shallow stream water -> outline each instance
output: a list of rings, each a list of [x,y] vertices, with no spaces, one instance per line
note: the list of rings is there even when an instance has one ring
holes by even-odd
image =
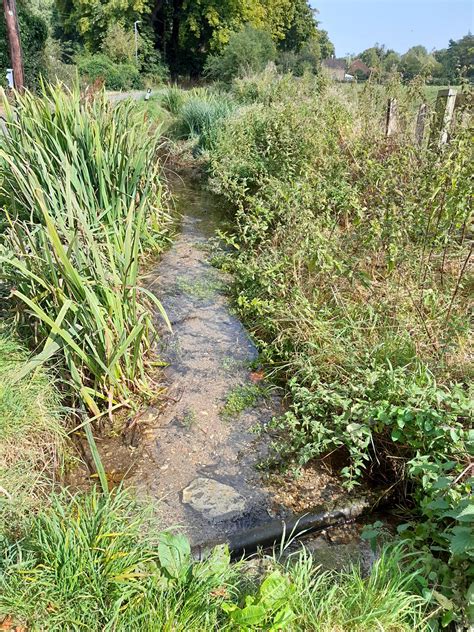
[[[148,498],[155,508],[158,530],[178,526],[195,546],[225,540],[242,532],[268,523],[275,518],[285,520],[307,511],[350,503],[336,478],[320,464],[307,467],[299,478],[267,473],[257,467],[268,453],[271,439],[268,432],[255,432],[284,410],[278,391],[265,384],[255,366],[258,353],[242,323],[233,312],[226,294],[227,278],[209,263],[209,244],[218,229],[225,228],[226,214],[221,201],[206,190],[201,183],[173,179],[172,188],[182,226],[170,249],[149,270],[142,281],[161,301],[171,322],[172,332],[167,331],[160,316],[156,316],[160,337],[155,354],[167,365],[157,378],[157,393],[164,392],[155,405],[141,412],[134,422],[137,442],[121,436],[99,438],[98,443],[106,471],[136,489],[139,495]],[[371,558],[368,548],[359,542],[360,525],[353,524],[305,538],[305,543],[327,567],[339,558]],[[237,410],[248,392],[253,394],[242,411]],[[255,396],[257,385],[262,394]]]

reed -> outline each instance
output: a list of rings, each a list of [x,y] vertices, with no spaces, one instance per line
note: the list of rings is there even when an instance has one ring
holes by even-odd
[[[33,346],[42,348],[41,359],[46,360],[60,353],[70,381],[87,409],[95,415],[130,397],[131,392],[146,388],[145,361],[156,332],[149,307],[152,303],[167,320],[159,299],[139,285],[139,267],[141,258],[161,248],[169,225],[169,217],[163,207],[159,163],[156,158],[157,138],[150,135],[145,125],[136,117],[131,102],[112,108],[103,92],[91,100],[84,100],[77,89],[67,91],[60,87],[43,86],[43,96],[38,98],[28,93],[18,98],[15,109],[5,104],[7,133],[0,140],[0,198],[4,210],[0,259],[2,280],[11,290],[10,304],[19,326],[28,332]]]

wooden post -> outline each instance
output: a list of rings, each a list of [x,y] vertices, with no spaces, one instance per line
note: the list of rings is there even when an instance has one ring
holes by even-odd
[[[437,144],[440,148],[447,143],[449,139],[449,134],[453,118],[457,95],[456,90],[449,88],[450,89],[439,90],[437,95],[435,115],[432,130],[430,136],[430,144]]]
[[[426,120],[428,112],[428,107],[426,103],[422,103],[419,108],[416,122],[415,135],[415,141],[418,146],[422,146],[423,142]]]
[[[13,72],[14,88],[20,92],[24,91],[24,75],[23,66],[21,45],[16,6],[16,0],[3,0],[3,4],[5,16],[8,40],[9,41],[10,55]]]
[[[398,113],[397,100],[393,98],[389,98],[387,107],[386,124],[386,137],[390,137],[396,133],[398,129]]]

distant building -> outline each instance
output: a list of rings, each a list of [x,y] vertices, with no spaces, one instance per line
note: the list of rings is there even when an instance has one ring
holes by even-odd
[[[348,73],[360,79],[365,79],[369,77],[371,73],[371,69],[360,59],[355,59],[350,65],[348,69]]]
[[[322,60],[321,65],[328,73],[332,79],[341,82],[345,80],[346,68],[346,63],[344,59],[331,58]]]

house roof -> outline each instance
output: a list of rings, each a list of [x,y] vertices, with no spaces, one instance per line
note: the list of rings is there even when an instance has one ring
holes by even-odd
[[[360,59],[356,59],[350,64],[349,68],[349,72],[353,74],[354,72],[358,71],[362,72],[367,75],[370,75],[371,71],[369,67]]]
[[[343,70],[345,71],[346,68],[346,64],[345,59],[329,58],[321,61],[323,67],[330,69],[334,69]]]

